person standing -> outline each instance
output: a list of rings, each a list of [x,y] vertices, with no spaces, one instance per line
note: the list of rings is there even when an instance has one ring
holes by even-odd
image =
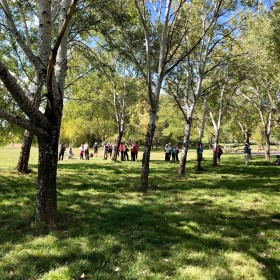
[[[85,142],[84,147],[84,152],[86,161],[87,160],[89,160],[89,147],[88,142]]]
[[[127,161],[129,160],[129,156],[128,155],[129,149],[126,143],[124,146],[124,160],[128,160]]]
[[[131,161],[135,161],[136,159],[137,149],[138,151],[137,144],[135,143],[133,143],[131,149]]]
[[[112,157],[113,147],[113,146],[110,142],[108,145],[108,152],[110,159]]]
[[[170,151],[171,149],[169,145],[167,144],[166,144],[164,149],[165,153],[165,161],[170,161]]]
[[[120,143],[119,147],[119,151],[121,155],[121,161],[125,160],[124,159],[124,148],[123,143]]]
[[[177,143],[175,147],[176,151],[176,161],[179,161],[179,147]]]
[[[98,144],[96,141],[94,145],[93,144],[93,149],[95,157],[97,158],[98,150]]]
[[[248,165],[249,160],[251,156],[251,149],[248,143],[245,143],[244,151],[244,155],[245,165]]]
[[[203,147],[202,143],[199,143],[197,149],[197,161],[198,163],[197,170],[202,170],[201,163],[201,162],[203,159]]]
[[[217,145],[215,153],[216,153],[217,164],[218,163],[220,163],[220,158],[223,153],[223,152],[220,145]]]
[[[66,147],[64,143],[60,142],[59,149],[59,160],[63,160]]]
[[[138,156],[139,146],[137,142],[135,142],[134,152],[135,154],[135,159],[137,162]]]
[[[172,148],[171,146],[171,151],[172,161],[175,162],[176,158],[176,148],[174,145]]]
[[[82,143],[79,149],[80,159],[82,159],[83,161],[84,157],[84,146]]]
[[[106,143],[104,143],[103,148],[103,160],[107,160],[108,152],[108,144]]]
[[[135,161],[135,154],[134,147],[135,143],[132,143],[131,150],[130,149],[131,153],[131,161]]]

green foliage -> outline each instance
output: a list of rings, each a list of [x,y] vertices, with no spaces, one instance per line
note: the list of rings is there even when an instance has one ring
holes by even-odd
[[[221,165],[215,168],[211,165],[212,152],[205,150],[203,166],[206,170],[198,174],[195,170],[195,151],[189,151],[188,176],[181,178],[174,177],[177,165],[163,162],[165,153],[153,151],[150,165],[153,176],[150,190],[143,195],[137,191],[141,161],[114,163],[101,160],[101,156],[90,161],[66,160],[59,162],[58,175],[59,225],[55,228],[45,230],[33,224],[35,188],[31,187],[35,181],[37,166],[37,150],[32,149],[30,163],[33,173],[21,177],[13,172],[14,163],[17,159],[19,149],[11,148],[0,148],[0,222],[0,279],[8,279],[135,279],[277,279],[279,275],[279,223],[280,219],[279,182],[279,166],[265,165],[263,158],[254,156],[248,167],[244,168],[243,155],[223,154]],[[73,151],[77,158],[77,149]]]
[[[0,120],[0,146],[6,145],[12,143],[17,143],[21,140],[23,133],[24,130],[16,125],[15,125],[4,120]],[[18,107],[13,100],[7,93],[3,88],[0,88],[0,107],[2,110],[6,110],[14,114],[21,116],[22,114],[19,109]]]
[[[273,54],[274,52],[279,62],[280,58],[280,16],[280,1],[278,0],[276,0],[274,3],[272,11],[269,15],[271,22],[272,29],[271,40],[271,48]]]
[[[174,142],[172,141],[178,142],[178,137],[181,142],[181,138],[184,132],[184,123],[182,119],[182,117],[178,108],[171,97],[165,94],[163,94],[160,99],[158,117],[157,127],[156,129],[158,138],[162,140],[161,141],[162,145],[167,142]]]
[[[135,75],[129,65],[124,61],[117,57],[113,57],[114,53],[108,52],[104,55],[96,48],[89,56],[85,57],[77,53],[72,56],[75,57],[70,64],[70,72],[68,78],[68,82],[75,81],[72,85],[68,93],[68,100],[65,105],[64,116],[62,126],[61,140],[62,139],[75,145],[79,145],[86,139],[91,142],[100,141],[114,141],[118,132],[118,122],[116,116],[118,113],[119,119],[122,118],[125,124],[125,133],[124,138],[128,140],[139,140],[138,127],[139,122],[135,118],[137,103],[146,104],[143,95],[143,83],[136,79]],[[98,61],[92,61],[90,56],[95,54],[99,57]],[[80,73],[86,73],[83,77]]]

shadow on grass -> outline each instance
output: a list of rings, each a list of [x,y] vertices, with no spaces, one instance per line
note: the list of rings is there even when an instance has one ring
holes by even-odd
[[[145,202],[141,205],[128,205],[117,208],[114,201],[102,202],[93,205],[87,200],[79,201],[76,212],[68,208],[60,209],[60,225],[58,229],[51,233],[53,240],[49,245],[60,249],[54,253],[46,252],[38,256],[37,253],[20,255],[15,261],[21,264],[17,279],[26,279],[19,276],[28,270],[31,263],[40,273],[48,271],[51,267],[72,264],[72,273],[77,278],[75,265],[87,275],[96,275],[100,270],[109,277],[113,277],[114,268],[121,266],[124,271],[137,262],[140,255],[145,256],[144,265],[149,265],[149,269],[153,272],[161,273],[170,277],[174,276],[178,262],[183,266],[189,266],[206,267],[215,262],[215,255],[222,251],[235,251],[251,256],[261,265],[265,267],[264,274],[269,279],[276,279],[279,275],[279,261],[263,254],[267,249],[267,242],[263,237],[255,238],[260,231],[274,230],[278,228],[264,216],[253,213],[248,217],[248,213],[240,213],[236,215],[229,215],[223,214],[223,209],[218,207],[211,207],[211,203],[193,203],[168,206]],[[197,259],[190,256],[192,252],[207,254],[208,258]],[[231,271],[230,263],[224,261],[223,265],[225,270]],[[8,263],[1,268],[7,271],[11,269],[12,264]],[[208,234],[215,231],[222,232],[218,237]],[[164,263],[166,259],[176,258],[176,262],[170,262]],[[120,272],[119,279],[126,279],[125,275]],[[177,209],[181,209],[180,214],[171,214]],[[70,200],[69,205],[74,205],[75,201]],[[158,268],[158,263],[162,264]],[[37,244],[38,248],[41,244]]]
[[[173,177],[174,165],[169,164],[153,167],[154,181],[160,185],[159,190],[149,192],[144,195],[132,191],[139,178],[139,165],[107,165],[97,163],[85,164],[64,164],[59,166],[58,181],[59,224],[57,228],[45,234],[29,226],[30,219],[33,215],[33,200],[35,196],[34,178],[25,177],[0,177],[1,196],[1,230],[0,241],[4,248],[1,252],[2,261],[0,265],[3,275],[10,279],[36,279],[54,269],[67,266],[70,279],[78,279],[83,272],[90,279],[153,279],[145,274],[145,267],[153,275],[158,275],[159,279],[169,278],[182,279],[177,273],[178,267],[186,267],[193,266],[201,269],[217,265],[217,258],[227,275],[224,279],[233,279],[234,271],[230,261],[224,258],[223,252],[234,252],[238,254],[251,256],[260,267],[264,277],[268,279],[280,279],[279,259],[269,255],[270,246],[264,233],[279,231],[279,225],[276,220],[280,214],[274,211],[270,216],[267,212],[261,213],[254,209],[231,208],[225,203],[217,204],[216,200],[222,195],[226,196],[243,191],[266,192],[271,194],[279,190],[276,169],[271,170],[253,163],[246,169],[240,165],[225,161],[225,165],[212,169],[209,162],[205,162],[206,173],[198,174],[193,170],[188,170],[188,177],[178,180]],[[205,190],[213,195],[209,198],[200,197],[195,190]],[[217,176],[213,182],[206,176],[210,175]],[[132,272],[138,269],[139,274]]]

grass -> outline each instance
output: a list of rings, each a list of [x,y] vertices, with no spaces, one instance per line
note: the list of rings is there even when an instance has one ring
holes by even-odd
[[[263,157],[254,157],[249,166],[244,166],[242,155],[223,155],[221,165],[215,168],[211,166],[211,155],[209,151],[204,152],[203,172],[195,172],[195,155],[192,150],[187,166],[187,175],[182,178],[175,178],[177,164],[163,162],[164,154],[160,151],[153,153],[150,168],[150,178],[153,188],[144,194],[137,191],[141,167],[141,162],[124,162],[112,163],[99,158],[88,161],[66,160],[59,162],[58,175],[58,200],[59,222],[57,228],[46,231],[33,225],[36,193],[35,186],[37,163],[37,150],[33,147],[30,162],[30,166],[33,171],[30,175],[18,175],[13,170],[19,154],[19,148],[0,148],[0,279],[95,279],[153,279],[280,279],[280,201],[279,166],[265,165]]]

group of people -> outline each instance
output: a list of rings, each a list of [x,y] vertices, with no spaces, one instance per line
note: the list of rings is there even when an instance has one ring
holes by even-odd
[[[138,155],[138,145],[135,141],[131,146],[125,143],[120,144],[117,152],[117,156],[120,156],[121,161],[129,160],[129,150],[130,152],[130,157],[131,161],[137,161]],[[79,155],[81,160],[86,159],[87,161],[91,157],[97,157],[99,146],[97,142],[94,143],[93,148],[93,153],[90,153],[88,142],[86,142],[79,147]],[[169,143],[164,146],[165,157],[165,161],[179,161],[179,148],[178,144],[172,145]],[[114,146],[110,143],[104,143],[102,147],[103,147],[103,159],[107,160],[108,156],[112,157]],[[244,151],[244,157],[245,165],[248,165],[249,161],[251,157],[251,149],[249,144],[245,142]],[[58,160],[63,160],[66,149],[66,145],[60,141],[59,146],[59,155]],[[199,164],[203,158],[203,146],[200,142],[197,147],[197,160]],[[220,163],[220,159],[223,151],[220,145],[217,145],[215,149],[215,154],[217,163]],[[72,159],[74,155],[71,147],[68,147],[67,153],[68,159]],[[277,156],[274,164],[280,165],[280,156]]]
[[[130,149],[131,155],[131,161],[136,161],[138,157],[138,145],[135,141],[130,147],[128,144],[122,143],[120,144],[117,152],[117,156],[120,156],[121,161],[128,160],[129,160],[129,156],[128,154]],[[80,160],[89,160],[90,157],[97,157],[98,152],[99,148],[99,145],[96,141],[93,146],[93,153],[90,153],[89,145],[88,142],[84,142],[86,143],[81,144],[79,148],[79,156]],[[107,159],[108,157],[112,157],[112,155],[114,147],[111,143],[105,143],[102,145],[103,153],[103,159]],[[60,141],[59,146],[59,155],[58,159],[63,160],[66,149],[66,145]],[[72,159],[74,155],[71,147],[69,147],[67,151],[68,159]]]
[[[164,148],[165,156],[165,161],[170,161],[172,158],[172,161],[179,161],[179,148],[178,144],[172,145],[169,143],[167,144],[166,144]]]
[[[120,160],[122,161],[127,160],[128,162],[129,158],[129,149],[130,151],[131,157],[131,161],[137,161],[138,155],[138,145],[135,141],[130,147],[128,144],[121,142],[118,149],[117,154],[117,156],[120,156]],[[103,146],[103,159],[107,159],[109,154],[109,157],[112,157],[113,149],[114,151],[114,146],[110,144],[106,143]]]
[[[59,145],[59,153],[58,160],[62,160],[64,159],[64,155],[66,150],[66,145],[62,142],[60,142]],[[69,147],[67,151],[67,153],[68,159],[69,159],[73,158],[73,154],[74,155],[71,147]]]
[[[79,151],[80,159],[82,160],[84,159],[89,160],[90,155],[89,150],[89,146],[88,142],[83,143],[85,144],[81,144],[80,148],[79,146]]]
[[[86,159],[87,161],[91,157],[97,157],[99,149],[99,147],[102,147],[103,155],[103,159],[107,161],[108,157],[112,157],[113,149],[114,151],[114,146],[110,143],[105,143],[101,146],[96,142],[94,143],[93,148],[93,153],[90,153],[89,148],[89,146],[87,142],[86,142],[79,147],[79,155],[81,160]],[[122,143],[120,144],[117,152],[117,156],[121,155],[120,156],[121,161],[128,160],[129,160],[129,149],[131,152],[131,161],[136,161],[138,156],[138,145],[135,141],[133,144],[132,142],[131,148],[128,144]],[[72,148],[68,148],[68,159],[73,158],[73,155]]]

